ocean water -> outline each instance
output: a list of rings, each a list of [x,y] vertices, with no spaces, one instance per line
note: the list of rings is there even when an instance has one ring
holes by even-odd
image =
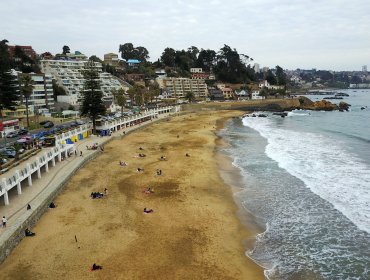
[[[233,160],[233,164],[240,170],[243,180],[240,191],[235,194],[245,210],[253,214],[265,231],[257,236],[254,249],[246,251],[246,255],[265,268],[265,274],[267,279],[340,279],[370,279],[370,90],[345,90],[350,96],[342,100],[352,105],[349,112],[330,112],[292,111],[284,118],[270,114],[267,118],[248,117],[231,120],[219,134],[231,144],[225,151]],[[361,106],[367,106],[366,110],[361,110]],[[312,96],[313,100],[323,97]]]

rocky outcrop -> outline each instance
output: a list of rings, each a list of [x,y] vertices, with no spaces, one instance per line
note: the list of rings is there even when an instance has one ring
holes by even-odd
[[[338,106],[339,106],[339,110],[342,111],[348,111],[350,106],[351,106],[351,105],[347,103],[342,101],[343,102],[340,102]]]

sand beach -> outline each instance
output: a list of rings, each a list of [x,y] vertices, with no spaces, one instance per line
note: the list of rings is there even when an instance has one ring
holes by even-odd
[[[172,117],[136,131],[106,145],[103,153],[77,172],[63,192],[55,201],[57,208],[48,210],[32,230],[36,233],[35,237],[25,238],[0,267],[1,279],[264,279],[263,270],[245,256],[243,240],[256,234],[254,226],[249,229],[237,217],[237,207],[233,199],[231,189],[220,176],[218,159],[215,155],[217,137],[215,132],[225,119],[244,114],[239,111],[202,111]],[[91,192],[103,192],[107,188],[107,194],[97,200],[90,197]],[[95,271],[89,270],[94,263],[101,265],[104,269]],[[154,209],[153,213],[145,214],[143,208]],[[120,166],[119,161],[127,162],[127,166]],[[152,192],[145,192],[150,187]],[[163,173],[158,175],[158,169]],[[144,169],[139,173],[138,168]]]

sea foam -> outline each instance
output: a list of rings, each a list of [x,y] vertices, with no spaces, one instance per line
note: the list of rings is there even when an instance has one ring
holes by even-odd
[[[315,133],[295,131],[275,126],[274,119],[268,118],[243,118],[243,124],[252,128],[259,132],[268,142],[265,152],[269,157],[278,163],[279,167],[284,169],[290,174],[303,181],[310,190],[331,204],[349,219],[360,229],[370,233],[370,167],[360,159],[346,149],[345,144],[334,140],[328,136]]]

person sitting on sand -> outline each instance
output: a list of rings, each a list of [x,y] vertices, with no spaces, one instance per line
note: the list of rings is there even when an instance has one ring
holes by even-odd
[[[35,233],[31,232],[27,227],[25,231],[25,236],[35,236]]]
[[[144,208],[144,213],[146,214],[151,213],[155,212],[153,211],[155,210],[151,209]]]
[[[56,208],[56,204],[55,206],[54,202],[52,202],[49,204],[49,208]]]
[[[186,153],[186,157],[190,157],[190,154]]]
[[[146,157],[146,155],[145,154],[141,154],[141,153],[137,155],[140,157]]]
[[[161,169],[157,169],[157,171],[156,171],[158,176],[162,175],[162,170]]]
[[[145,191],[144,189],[144,193],[149,194],[153,193],[154,192],[149,186]]]
[[[144,170],[145,169],[138,167],[140,168],[137,168],[138,173],[139,172],[143,172]]]
[[[165,161],[166,159],[166,157],[162,155],[160,158],[160,160]]]
[[[127,166],[127,163],[122,161],[119,162],[120,166]]]
[[[101,270],[103,267],[99,265],[98,265],[95,263],[94,263],[91,270],[93,271],[96,270]]]
[[[145,150],[141,147],[139,147],[139,150]]]

